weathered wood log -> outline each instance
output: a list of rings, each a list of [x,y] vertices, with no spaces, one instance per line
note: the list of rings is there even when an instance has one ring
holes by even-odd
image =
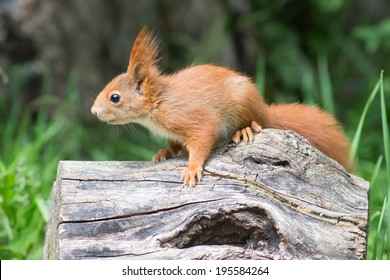
[[[314,148],[303,138],[290,131],[266,130],[256,136],[253,144],[227,145],[216,150],[206,164],[202,181],[193,188],[182,186],[180,175],[187,158],[178,158],[159,163],[145,162],[88,162],[62,161],[59,165],[57,179],[52,190],[51,215],[46,234],[45,257],[49,259],[86,259],[93,258],[132,259],[365,259],[368,206],[368,182],[345,172],[346,170]]]

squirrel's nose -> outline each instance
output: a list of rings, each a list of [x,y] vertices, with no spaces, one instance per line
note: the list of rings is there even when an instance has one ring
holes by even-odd
[[[91,113],[96,116],[97,116],[97,112],[98,113],[96,108],[97,107],[93,106],[91,108]]]

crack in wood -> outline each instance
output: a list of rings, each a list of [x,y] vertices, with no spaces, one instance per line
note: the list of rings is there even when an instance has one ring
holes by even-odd
[[[79,182],[124,182],[135,183],[140,182],[138,183],[151,182],[155,183],[157,182],[168,183],[179,184],[183,184],[180,180],[174,181],[175,180],[171,180],[157,179],[159,178],[153,179],[149,179],[145,178],[135,179],[130,178],[126,179],[106,179],[108,178],[102,179],[92,179],[74,178],[63,178],[62,180],[74,181]]]
[[[163,248],[160,250],[156,250],[142,253],[138,254],[134,253],[128,253],[113,255],[80,255],[79,257],[88,259],[89,258],[93,259],[96,258],[105,258],[103,259],[112,258],[118,258],[128,256],[133,256],[137,257],[141,256],[145,256],[161,252],[161,251],[165,251],[168,250]],[[104,253],[103,251],[102,253]]]
[[[219,199],[214,199],[198,201],[186,203],[184,204],[171,207],[158,209],[159,210],[146,211],[129,214],[120,215],[111,217],[102,218],[90,220],[80,220],[64,221],[60,221],[57,227],[57,229],[60,225],[65,224],[85,223],[89,223],[107,221],[123,219],[139,216],[157,214],[157,213],[166,212],[174,210],[193,205],[197,204],[214,202],[224,200],[230,198],[217,198]]]

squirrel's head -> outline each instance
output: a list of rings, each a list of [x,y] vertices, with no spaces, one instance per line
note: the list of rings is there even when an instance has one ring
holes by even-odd
[[[158,49],[155,37],[144,26],[139,33],[134,43],[129,62],[127,72],[116,77],[109,83],[105,87],[98,95],[91,109],[92,114],[96,116],[101,120],[111,124],[125,124],[131,122],[136,122],[140,119],[145,118],[154,107],[157,94],[158,94],[158,80],[160,72],[157,66],[157,59]]]

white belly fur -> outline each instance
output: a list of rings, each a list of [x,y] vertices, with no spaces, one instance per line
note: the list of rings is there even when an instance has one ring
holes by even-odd
[[[165,139],[172,140],[179,143],[183,143],[183,138],[178,135],[169,131],[163,127],[147,119],[140,119],[136,121],[136,122],[142,125],[148,129],[155,135],[159,136]]]

